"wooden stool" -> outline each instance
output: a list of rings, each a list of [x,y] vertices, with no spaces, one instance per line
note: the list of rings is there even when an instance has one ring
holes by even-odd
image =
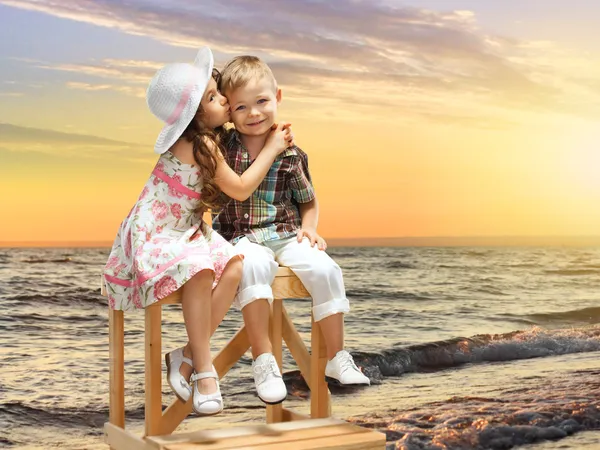
[[[304,298],[310,296],[300,281],[289,268],[280,267],[272,287],[274,298],[271,308],[269,332],[274,354],[281,371],[282,367],[282,340],[284,340],[311,391],[311,415],[307,416],[283,407],[282,404],[266,406],[266,421],[270,424],[311,419],[304,427],[299,424],[296,428],[269,428],[269,434],[265,437],[265,427],[245,427],[242,434],[235,432],[241,428],[220,430],[219,446],[215,448],[213,433],[200,432],[161,437],[153,440],[153,436],[170,435],[192,410],[191,399],[184,403],[176,399],[162,412],[162,374],[161,323],[162,305],[181,303],[181,291],[176,292],[145,309],[145,431],[143,439],[125,430],[124,385],[124,316],[123,311],[109,309],[110,404],[109,409],[109,423],[105,424],[106,441],[113,449],[156,449],[227,448],[248,444],[251,435],[257,438],[256,445],[272,445],[276,448],[303,435],[308,439],[308,434],[297,430],[311,430],[316,427],[335,427],[328,430],[332,442],[336,442],[336,435],[347,435],[345,443],[354,433],[360,442],[368,442],[374,445],[355,447],[362,449],[380,449],[385,447],[385,435],[374,431],[365,430],[342,421],[326,422],[313,420],[331,417],[330,395],[324,375],[327,360],[325,343],[318,323],[312,320],[311,350],[310,354],[283,306],[283,298]],[[221,379],[250,347],[246,330],[243,325],[212,361],[218,374]],[[303,448],[351,448],[343,447],[300,447]],[[234,439],[225,446],[225,436]],[[282,440],[274,440],[273,433],[279,436]]]

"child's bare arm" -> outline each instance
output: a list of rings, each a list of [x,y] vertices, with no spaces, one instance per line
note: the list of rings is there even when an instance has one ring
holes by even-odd
[[[305,229],[316,230],[318,225],[319,205],[316,197],[309,202],[299,204],[299,208],[301,219],[302,228]]]
[[[314,199],[306,203],[299,203],[299,210],[301,218],[301,228],[297,234],[298,242],[301,242],[305,235],[310,241],[313,247],[316,243],[320,251],[321,250],[325,250],[327,247],[326,241],[317,233],[317,229],[319,212],[319,206],[316,196]]]
[[[217,166],[215,176],[215,182],[224,193],[235,200],[244,201],[249,198],[258,187],[266,175],[276,156],[288,148],[288,144],[289,133],[286,124],[280,124],[266,142],[265,146],[251,166],[240,176],[235,173],[228,165],[220,151],[212,145],[217,157]]]

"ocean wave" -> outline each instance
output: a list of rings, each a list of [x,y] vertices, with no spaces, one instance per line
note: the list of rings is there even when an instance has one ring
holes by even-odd
[[[102,324],[106,319],[106,314],[103,310],[100,314],[80,313],[76,313],[69,315],[57,315],[49,314],[47,315],[35,313],[14,313],[0,317],[0,324],[4,323],[7,326],[14,323],[18,326],[31,326],[34,324],[38,324],[37,329],[47,329],[49,323],[54,323],[60,324],[64,322],[84,323],[88,322],[96,324]]]
[[[508,319],[512,323],[520,323],[525,325],[532,326],[539,325],[539,323],[533,320],[525,318],[520,316],[509,314],[500,314],[496,316],[487,316],[487,320],[494,322],[499,322],[506,323]]]
[[[510,294],[502,291],[502,290],[497,288],[492,285],[487,285],[481,284],[472,290],[476,292],[498,296],[509,296]]]
[[[600,307],[588,307],[586,308],[560,312],[542,313],[538,313],[530,314],[526,316],[537,323],[560,322],[583,322],[593,324],[600,323]]]
[[[370,287],[363,289],[350,289],[346,291],[347,296],[352,299],[356,298],[356,299],[395,300],[430,300],[431,298],[427,296],[415,294],[410,292],[400,291],[397,290],[391,291],[380,290]]]
[[[334,247],[327,250],[329,254],[333,257],[338,258],[344,258],[355,257],[357,256],[357,252],[340,251],[339,248]]]
[[[391,261],[382,265],[384,268],[399,269],[413,269],[417,267],[415,265],[399,261]]]
[[[381,384],[385,377],[393,377],[408,373],[425,373],[470,364],[528,359],[600,350],[600,328],[590,328],[574,330],[545,330],[534,326],[531,330],[497,334],[476,335],[470,338],[458,337],[446,340],[406,346],[401,348],[392,348],[375,353],[355,351],[352,352],[355,362],[369,378],[372,384]],[[299,371],[288,371],[283,378],[291,391],[298,392],[308,388],[303,381]],[[337,390],[336,385],[330,385],[330,389]],[[348,393],[347,388],[340,391]]]
[[[40,257],[28,257],[14,261],[20,264],[48,264],[71,265],[93,265],[101,269],[103,262],[101,263],[88,257],[83,259],[77,257],[69,256],[65,256],[63,257],[52,257],[48,258]],[[1,260],[0,258],[0,262],[4,262]]]
[[[546,270],[545,273],[549,274],[565,276],[572,276],[595,275],[600,275],[600,269],[582,268],[576,269],[560,269]]]
[[[500,266],[510,268],[535,268],[540,267],[540,263],[507,263],[505,264],[499,264]]]
[[[12,447],[17,445],[17,443],[1,436],[0,437],[0,447]]]
[[[600,350],[600,328],[590,328],[567,330],[546,330],[536,327],[529,330],[498,334],[477,335],[469,338],[459,337],[447,340],[385,350],[379,353],[353,352],[355,362],[363,368],[364,373],[376,383],[386,376],[397,376],[410,372],[426,372],[460,366],[469,363],[479,363],[528,359],[557,355],[595,351]]]
[[[70,257],[65,257],[63,258],[56,258],[52,259],[36,258],[23,259],[19,262],[24,263],[30,264],[49,263],[69,263],[74,262],[72,258]]]
[[[4,403],[0,403],[0,414],[8,424],[17,426],[30,425],[34,426],[41,423],[47,426],[54,426],[68,428],[75,427],[85,429],[88,434],[98,435],[102,433],[104,423],[108,421],[109,412],[108,407],[84,408],[57,408],[55,407],[46,409],[33,407],[26,404],[20,401],[9,401]],[[128,418],[142,420],[144,419],[144,404],[134,409],[125,411]]]
[[[464,255],[477,258],[482,257],[488,256],[490,253],[490,251],[486,250],[469,250],[464,253]]]
[[[39,302],[45,305],[69,306],[76,305],[82,305],[107,306],[106,298],[100,295],[100,287],[96,289],[84,288],[76,288],[58,289],[48,292],[23,293],[4,296],[3,302],[10,303],[17,307],[23,304],[30,306],[32,303]]]

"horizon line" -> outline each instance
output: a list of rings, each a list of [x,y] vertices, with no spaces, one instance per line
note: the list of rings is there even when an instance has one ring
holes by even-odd
[[[522,246],[548,245],[557,246],[600,246],[600,235],[485,235],[483,236],[415,236],[336,238],[326,238],[329,247],[358,246]],[[92,240],[88,241],[0,241],[0,248],[111,248],[114,241],[99,241]]]

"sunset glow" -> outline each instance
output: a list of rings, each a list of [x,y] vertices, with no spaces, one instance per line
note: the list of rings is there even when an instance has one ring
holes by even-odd
[[[147,0],[129,2],[93,1],[0,0],[0,207],[4,212],[0,227],[0,241],[111,241],[122,218],[133,204],[156,159],[151,149],[161,124],[147,111],[144,96],[149,79],[164,63],[193,60],[197,47],[208,44],[213,50],[218,68],[236,54],[258,54],[271,65],[284,94],[279,117],[292,122],[297,143],[307,152],[321,207],[320,231],[326,238],[355,238],[407,236],[580,236],[600,234],[600,84],[600,44],[595,37],[600,6],[589,3],[577,10],[560,1],[523,8],[519,1],[494,2],[490,0],[350,2],[277,2],[277,15],[259,2],[214,5],[211,10],[170,1],[160,4]],[[255,17],[269,17],[268,28],[258,24]]]

